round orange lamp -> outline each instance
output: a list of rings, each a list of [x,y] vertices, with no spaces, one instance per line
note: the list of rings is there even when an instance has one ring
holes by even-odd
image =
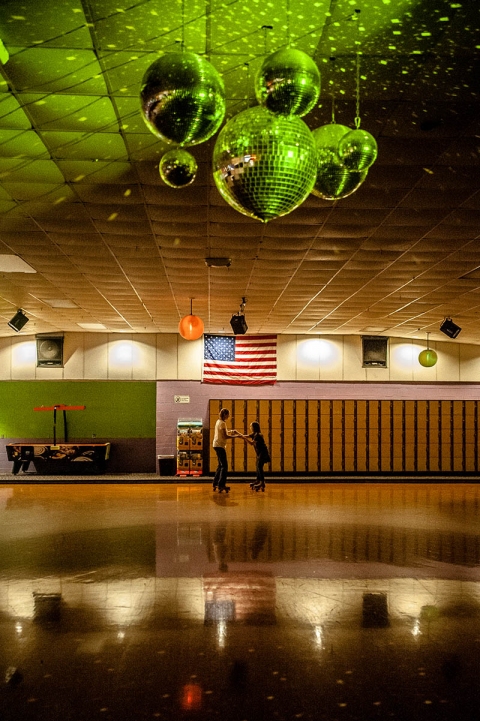
[[[200,338],[204,331],[204,323],[200,317],[193,315],[192,310],[192,298],[191,300],[191,308],[190,315],[185,316],[180,320],[178,328],[179,333],[185,340],[195,340]]]

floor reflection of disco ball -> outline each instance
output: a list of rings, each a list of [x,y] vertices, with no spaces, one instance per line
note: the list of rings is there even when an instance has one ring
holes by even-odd
[[[223,120],[225,112],[225,92],[222,78],[213,66],[205,59],[193,53],[170,52],[161,56],[148,68],[143,78],[140,95],[142,114],[149,129],[162,140],[180,145],[196,145],[209,139],[219,128]]]
[[[287,117],[274,114],[261,107],[254,107],[241,112],[227,123],[220,133],[215,144],[213,160],[215,183],[220,193],[227,203],[242,214],[267,222],[272,219],[290,213],[304,201],[311,191],[315,181],[317,170],[316,150],[312,134],[305,123],[296,116]]]
[[[172,188],[181,188],[190,184],[194,181],[198,167],[195,159],[188,151],[178,148],[168,152],[162,156],[159,166],[160,175],[163,181]]]
[[[285,49],[273,53],[264,60],[255,78],[255,90],[257,101],[272,112],[284,115],[295,115],[302,116],[306,114],[316,105],[320,92],[320,72],[311,57],[302,51],[294,49]]]
[[[367,169],[375,162],[378,152],[378,148],[375,138],[368,132],[360,129],[356,129],[348,132],[340,141],[338,150],[343,163],[351,169],[359,171]]]

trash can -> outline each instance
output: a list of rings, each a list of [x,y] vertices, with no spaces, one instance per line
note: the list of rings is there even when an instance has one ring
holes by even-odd
[[[159,476],[176,476],[176,459],[175,455],[158,455],[159,471]]]

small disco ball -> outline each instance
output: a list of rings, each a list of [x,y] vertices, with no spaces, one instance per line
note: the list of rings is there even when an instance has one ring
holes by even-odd
[[[320,72],[311,57],[302,51],[294,49],[284,49],[273,53],[264,60],[255,78],[255,90],[257,101],[271,111],[278,114],[304,116],[315,106],[320,94]]]
[[[205,59],[193,53],[185,52],[169,52],[158,58],[147,70],[143,78],[140,95],[142,115],[149,129],[162,140],[179,145],[196,145],[209,139],[219,129],[225,114],[225,92],[223,80],[215,68]]]
[[[360,171],[362,172],[350,171],[341,164],[333,163],[327,163],[319,165],[315,184],[312,193],[316,196],[326,200],[336,200],[345,198],[356,191],[367,177],[368,171]]]
[[[376,160],[378,153],[378,147],[375,138],[368,132],[360,129],[351,130],[339,141],[338,152],[345,166],[352,170],[359,171],[368,169]]]
[[[160,161],[159,168],[160,175],[163,181],[169,186],[175,188],[181,188],[190,185],[195,179],[198,167],[195,159],[188,151],[179,148],[169,151],[163,155]]]
[[[418,360],[421,366],[426,367],[433,367],[437,362],[438,358],[437,354],[434,350],[430,349],[426,349],[421,351],[418,357]]]
[[[241,112],[230,120],[221,131],[216,141],[213,154],[214,178],[217,188],[225,201],[240,213],[265,222],[291,212],[303,202],[312,190],[316,178],[317,162],[314,139],[307,125],[297,116],[276,115],[261,107],[253,107]]]
[[[317,150],[317,177],[312,193],[318,197],[328,200],[336,200],[344,198],[355,192],[365,179],[368,171],[360,172],[355,172],[346,167],[339,156],[338,147],[343,137],[350,132],[348,127],[340,124],[332,123],[318,128],[312,131]]]
[[[312,132],[315,142],[317,150],[318,164],[325,163],[329,164],[333,162],[338,164],[342,164],[338,153],[338,148],[340,141],[350,130],[348,127],[340,124],[333,123],[314,129]]]

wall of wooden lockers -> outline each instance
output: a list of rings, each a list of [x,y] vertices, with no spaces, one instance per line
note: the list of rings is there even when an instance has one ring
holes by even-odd
[[[262,400],[242,400],[212,399],[209,403],[211,449],[215,424],[221,407],[231,410],[227,426],[248,434],[250,421],[257,420],[270,450],[272,461],[268,470],[275,473],[382,472],[477,472],[479,468],[478,430],[480,423],[480,401],[467,400]],[[238,438],[227,443],[229,466],[233,472],[255,472],[255,454],[253,448],[243,440]],[[218,461],[212,450],[209,464],[210,472],[214,472]]]

